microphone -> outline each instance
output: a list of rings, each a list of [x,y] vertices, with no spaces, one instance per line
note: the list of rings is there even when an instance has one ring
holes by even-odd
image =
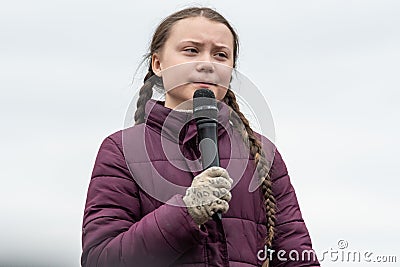
[[[217,103],[214,94],[210,89],[200,88],[194,92],[193,99],[193,115],[196,121],[199,145],[203,170],[213,166],[220,166],[218,151],[217,129],[218,123],[217,117],[218,113]],[[218,211],[212,215],[213,219],[217,221],[222,219],[222,212]]]

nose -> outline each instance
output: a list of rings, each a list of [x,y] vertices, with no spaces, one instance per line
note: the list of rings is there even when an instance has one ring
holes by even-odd
[[[215,67],[212,62],[208,61],[199,61],[196,65],[196,70],[200,72],[213,73],[215,71]]]

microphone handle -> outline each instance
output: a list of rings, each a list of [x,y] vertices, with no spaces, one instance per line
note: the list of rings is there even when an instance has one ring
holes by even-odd
[[[199,147],[201,154],[202,165],[204,170],[210,167],[216,166],[220,167],[219,155],[218,151],[217,130],[217,123],[215,120],[206,118],[208,119],[202,119],[197,121],[197,125],[198,135],[200,141],[199,143]],[[212,218],[216,221],[220,221],[222,218],[222,211],[218,211],[213,214]]]

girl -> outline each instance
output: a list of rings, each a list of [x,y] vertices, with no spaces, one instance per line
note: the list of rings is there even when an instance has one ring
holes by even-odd
[[[253,131],[238,106],[234,92],[227,86],[204,79],[217,72],[215,65],[235,68],[238,52],[238,37],[231,25],[217,12],[208,8],[188,8],[177,12],[164,19],[155,31],[148,56],[149,67],[137,103],[134,126],[117,132],[104,139],[97,156],[88,190],[83,222],[82,238],[83,250],[81,258],[81,266],[319,266],[312,249],[311,241],[282,157],[271,142],[265,137]],[[194,91],[205,87],[213,91],[218,101],[218,139],[220,167],[212,167],[202,171],[198,165],[199,153],[196,126],[190,107]],[[192,66],[197,78],[184,83],[168,85],[173,75],[168,72],[179,66]],[[165,101],[157,101],[152,98],[154,88],[161,85],[165,87]],[[250,193],[249,186],[254,180],[256,176],[261,185]],[[213,216],[218,211],[223,213],[222,220]]]

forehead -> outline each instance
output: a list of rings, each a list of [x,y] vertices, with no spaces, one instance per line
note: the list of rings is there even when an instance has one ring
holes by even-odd
[[[233,49],[233,36],[231,32],[227,26],[222,23],[213,21],[203,17],[192,17],[177,21],[172,27],[167,41],[175,42],[179,42],[183,40],[190,39],[203,42],[210,42],[219,44],[223,44]]]

